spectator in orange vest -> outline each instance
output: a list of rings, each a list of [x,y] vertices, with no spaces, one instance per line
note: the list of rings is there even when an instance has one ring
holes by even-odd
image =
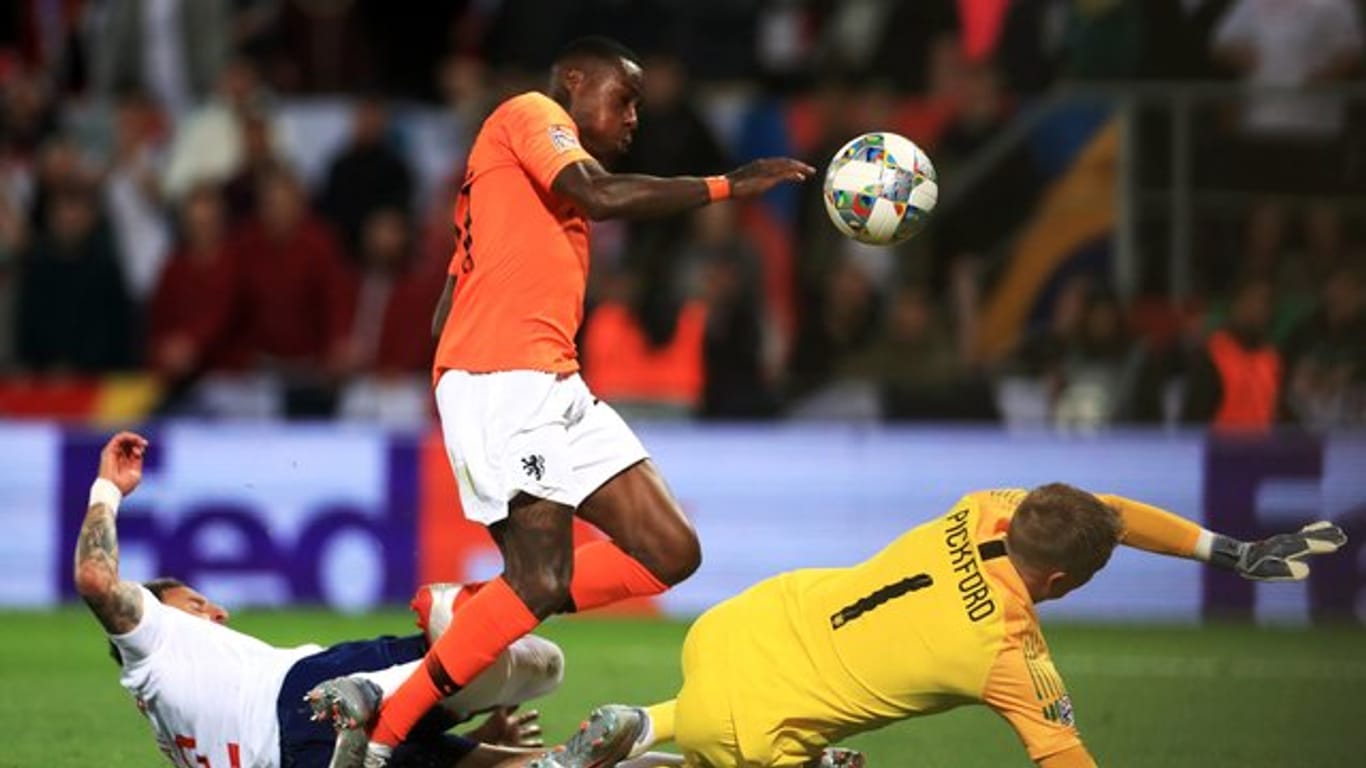
[[[699,301],[688,301],[680,310],[673,337],[664,346],[651,346],[641,325],[627,306],[616,302],[605,302],[597,307],[586,323],[584,331],[584,368],[589,384],[593,391],[625,413],[660,416],[681,416],[690,414],[698,407],[704,383],[703,344],[706,328],[706,309]]]
[[[707,331],[707,310],[682,289],[684,274],[697,256],[687,252],[689,220],[686,216],[629,222],[627,245],[620,282],[622,301],[605,301],[596,307],[583,326],[585,375],[594,392],[628,415],[674,416],[689,415],[701,408],[704,395],[704,341]],[[719,173],[729,167],[725,155],[691,98],[686,68],[676,56],[661,53],[647,61],[640,125],[622,170],[661,176],[689,173]]]
[[[642,289],[639,277],[629,273],[616,275],[614,290],[589,315],[583,327],[582,359],[585,379],[594,392],[627,416],[678,417],[690,415],[700,406],[704,385],[704,344],[707,327],[707,310],[700,300],[685,300],[680,307],[672,334],[662,345],[651,339],[645,326],[633,308],[631,298]]]
[[[1211,334],[1198,354],[1187,381],[1187,390],[1183,410],[1183,421],[1209,424],[1213,430],[1223,432],[1266,432],[1279,420],[1282,382],[1282,357],[1268,338],[1273,314],[1273,285],[1266,279],[1253,279],[1244,283],[1235,291],[1225,325]]]

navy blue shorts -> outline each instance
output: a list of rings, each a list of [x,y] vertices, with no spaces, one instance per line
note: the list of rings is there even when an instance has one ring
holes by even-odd
[[[342,643],[296,662],[286,675],[277,699],[277,710],[282,768],[326,768],[332,756],[335,733],[330,723],[311,721],[311,708],[304,700],[305,694],[317,684],[336,677],[378,670],[422,659],[427,649],[426,639],[421,634],[402,638],[383,637],[373,640]],[[452,765],[478,747],[476,742],[430,729],[419,729],[395,753],[391,766]]]

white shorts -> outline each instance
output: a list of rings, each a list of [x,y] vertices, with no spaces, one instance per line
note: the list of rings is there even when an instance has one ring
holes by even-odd
[[[614,476],[649,456],[641,443],[614,409],[596,399],[578,374],[564,376],[536,371],[513,371],[482,373],[448,370],[439,378],[435,393],[446,449],[457,483],[466,519],[490,525],[508,517],[508,502],[520,492],[577,508],[584,499]]]

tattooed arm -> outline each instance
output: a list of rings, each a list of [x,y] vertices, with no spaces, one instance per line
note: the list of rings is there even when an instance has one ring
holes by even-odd
[[[119,500],[136,488],[140,480],[147,440],[135,434],[123,431],[111,439],[101,452],[99,479],[113,485],[97,482],[98,488],[92,489],[91,502],[79,535],[75,559],[75,587],[109,634],[124,634],[136,628],[142,617],[142,594],[138,584],[120,580],[118,572],[118,547],[115,520]]]

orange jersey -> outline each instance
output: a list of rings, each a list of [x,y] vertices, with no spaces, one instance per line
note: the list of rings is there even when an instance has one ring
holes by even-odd
[[[589,262],[588,221],[569,200],[551,192],[551,185],[563,168],[592,157],[579,144],[577,128],[564,108],[542,93],[528,92],[505,101],[484,122],[469,154],[467,171],[454,209],[455,247],[447,272],[457,280],[434,360],[434,379],[447,369],[481,372],[524,369],[568,374],[579,368],[574,339],[581,323]]]

